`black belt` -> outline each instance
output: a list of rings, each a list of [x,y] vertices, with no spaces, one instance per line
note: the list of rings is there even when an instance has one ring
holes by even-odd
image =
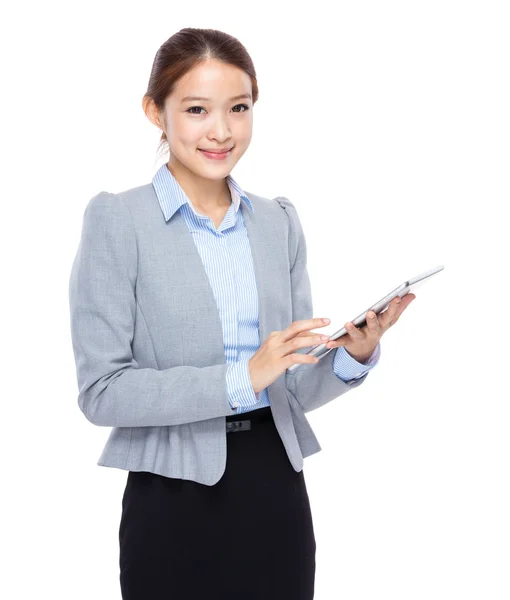
[[[239,419],[237,415],[231,415],[226,418],[226,429],[227,433],[233,432],[246,431],[250,430],[254,424],[266,421],[273,420],[271,409],[269,406],[244,413],[243,414],[249,415],[250,419]]]

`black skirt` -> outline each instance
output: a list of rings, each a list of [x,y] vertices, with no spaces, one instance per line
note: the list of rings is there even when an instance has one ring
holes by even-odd
[[[250,419],[252,429],[227,432],[227,458],[226,471],[216,485],[208,486],[189,480],[170,478],[144,471],[129,471],[122,501],[122,513],[119,530],[120,556],[120,583],[123,600],[283,600],[312,600],[314,593],[315,565],[315,541],[311,511],[303,471],[297,472],[293,469],[274,423],[270,407],[227,417],[227,422]]]

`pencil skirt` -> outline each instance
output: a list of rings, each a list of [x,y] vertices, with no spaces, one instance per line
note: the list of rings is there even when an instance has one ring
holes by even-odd
[[[123,496],[119,533],[120,554],[119,559],[122,600],[283,600],[312,600],[314,595],[315,563],[315,541],[311,510],[303,472],[296,472],[290,462],[273,420],[270,406],[252,411],[227,417],[227,460],[225,473],[215,485],[209,486],[190,480],[171,478],[145,471],[129,471]],[[250,420],[249,429],[232,422]]]

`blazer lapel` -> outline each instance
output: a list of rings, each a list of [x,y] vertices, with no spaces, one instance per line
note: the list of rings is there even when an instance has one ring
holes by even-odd
[[[243,216],[251,248],[259,299],[259,323],[260,339],[261,345],[272,330],[282,330],[290,324],[290,316],[287,308],[291,292],[288,270],[286,239],[282,232],[282,227],[275,217],[275,213],[269,209],[269,205],[248,194],[255,209],[255,215],[243,205]],[[286,398],[285,381],[285,373],[267,387],[267,391],[276,427],[283,438],[282,428],[291,421],[290,406]],[[297,446],[297,438],[294,436],[289,443]]]
[[[250,196],[256,213],[251,212],[248,207],[242,205],[243,217],[249,240],[251,251],[258,294],[260,343],[262,343],[271,331],[278,329],[277,312],[270,311],[276,288],[275,283],[282,274],[276,271],[277,263],[272,258],[276,250],[274,246],[273,224],[264,210],[264,204],[258,202]]]
[[[241,201],[242,214],[250,244],[258,295],[259,328],[261,344],[265,339],[270,331],[283,328],[281,313],[275,307],[275,295],[281,284],[281,280],[284,275],[281,270],[282,262],[277,258],[282,256],[282,237],[264,204],[249,195],[255,210],[255,214]],[[167,234],[172,240],[169,255],[165,258],[171,262],[173,286],[194,287],[194,293],[201,293],[201,304],[205,305],[203,328],[209,331],[210,339],[217,339],[215,354],[224,357],[223,336],[222,326],[214,294],[199,252],[185,221],[178,210],[166,224]]]
[[[194,323],[179,323],[182,328],[183,357],[185,362],[192,353],[197,366],[225,363],[222,325],[215,297],[199,252],[182,214],[178,210],[164,226],[164,252],[161,258],[166,264],[160,267],[168,276],[160,278],[162,285],[171,277],[173,293],[172,297],[177,307],[188,301],[189,307],[184,309],[185,316],[194,315]],[[288,253],[286,237],[282,233],[281,220],[275,218],[279,211],[271,210],[270,203],[246,192],[254,206],[255,214],[241,201],[242,214],[250,246],[258,295],[259,325],[260,340],[262,344],[272,330],[281,330],[289,325],[291,316],[289,312],[290,281],[288,271]],[[281,377],[267,387],[277,430],[291,419],[290,408],[286,397],[285,378]],[[202,355],[196,352],[196,345],[207,335],[207,352]],[[162,287],[161,295],[168,294],[168,288]]]

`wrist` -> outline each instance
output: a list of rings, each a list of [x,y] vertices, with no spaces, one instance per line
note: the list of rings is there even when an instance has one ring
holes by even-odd
[[[372,356],[373,352],[367,355],[367,354],[360,355],[354,354],[351,353],[346,350],[347,353],[355,360],[359,363],[362,364],[366,364],[370,357]]]

